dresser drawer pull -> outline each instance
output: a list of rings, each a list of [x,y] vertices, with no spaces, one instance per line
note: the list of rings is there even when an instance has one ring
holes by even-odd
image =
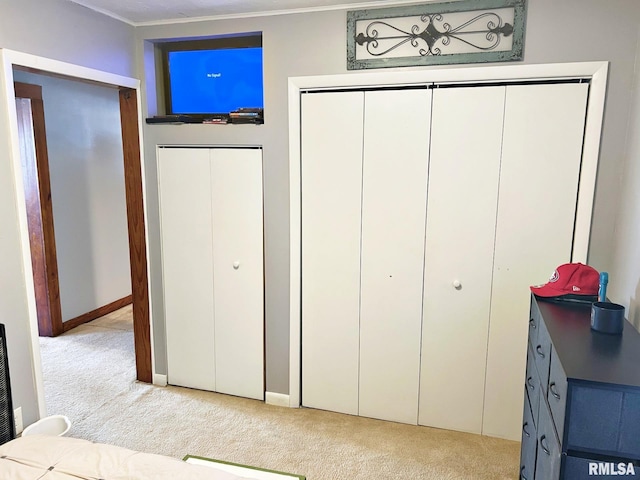
[[[550,455],[550,451],[548,447],[547,448],[543,442],[546,440],[546,435],[542,435],[540,438],[540,445],[543,451],[548,455]]]
[[[555,399],[560,400],[561,396],[555,390],[556,384],[557,383],[553,382],[549,385],[549,390]]]
[[[526,427],[528,426],[528,422],[525,422],[523,425],[523,433],[528,437],[530,437],[530,434],[527,432]]]
[[[532,383],[533,377],[531,377],[531,376],[527,378],[527,384],[531,390],[535,390],[535,385]]]
[[[544,359],[545,357],[545,355],[543,351],[542,352],[542,347],[543,346],[539,345],[536,347],[536,351],[539,356]]]
[[[529,322],[531,328],[535,329],[537,328],[537,324],[536,326],[534,318],[531,318]]]
[[[523,472],[524,472],[525,466],[522,466],[521,468],[521,472],[520,479],[523,480],[528,480],[526,476],[525,476]]]

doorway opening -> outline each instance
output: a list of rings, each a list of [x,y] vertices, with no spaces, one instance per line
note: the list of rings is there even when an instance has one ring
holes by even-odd
[[[25,69],[31,72],[101,85],[118,90],[118,94],[124,168],[124,175],[131,286],[131,298],[133,305],[134,338],[136,362],[136,376],[139,381],[151,383],[153,378],[148,271],[145,212],[143,192],[143,165],[141,159],[139,100],[140,81],[134,79],[29,55],[5,50],[3,54],[5,61],[5,79],[13,84],[13,69]],[[23,183],[20,162],[20,147],[16,112],[11,112],[16,103],[14,98],[7,98],[12,119],[10,123],[12,152],[19,214],[23,220],[27,218],[24,198]],[[42,368],[38,353],[38,329],[31,327],[34,347],[33,362],[36,387],[41,415],[45,414],[43,396]],[[29,234],[23,221],[21,231],[25,271],[27,280],[34,274],[30,253]],[[36,302],[36,293],[27,285],[32,325],[38,325]],[[61,333],[61,318],[60,323],[52,327]],[[7,95],[17,93],[7,88]]]

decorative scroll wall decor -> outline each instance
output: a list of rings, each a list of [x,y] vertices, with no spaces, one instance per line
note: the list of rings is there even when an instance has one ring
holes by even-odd
[[[459,1],[347,12],[347,66],[348,70],[389,67],[508,61],[521,60],[523,53],[526,7],[526,0],[463,0]]]

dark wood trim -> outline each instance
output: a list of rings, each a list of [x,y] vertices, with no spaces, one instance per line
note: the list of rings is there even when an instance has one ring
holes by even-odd
[[[74,318],[63,322],[64,333],[76,327],[99,318],[115,311],[132,303],[132,295],[130,295],[98,308]]]
[[[44,110],[41,86],[17,82],[14,84],[20,136],[22,170],[25,193],[27,215],[39,332],[40,336],[57,336],[63,332],[54,224]],[[20,99],[29,99],[23,104]]]
[[[142,176],[137,95],[136,89],[122,88],[119,93],[124,162],[130,260],[134,324],[134,337],[136,360],[137,380],[152,384],[151,337],[149,311],[149,300],[147,266],[146,236],[142,184]]]
[[[136,358],[137,380],[152,383],[151,332],[150,328],[146,241],[143,200],[137,91],[133,89],[121,88],[120,93],[120,107],[124,162],[131,273],[132,294],[129,303],[133,302],[134,334]],[[45,307],[42,323],[38,312],[38,323],[41,335],[56,336],[84,322],[78,317],[63,324],[62,320],[53,219],[47,150],[41,87],[37,85],[15,83],[16,97],[29,98],[32,109],[29,116],[34,120],[26,122],[34,132],[36,152],[31,175],[39,180],[29,184],[41,194],[35,196],[39,210],[37,225],[41,224],[40,231],[33,240],[30,230],[30,242],[38,247],[46,261],[40,261],[39,271],[34,264],[34,284],[41,299],[40,303]],[[36,280],[37,270],[40,280]]]
[[[14,82],[15,98],[28,98],[34,100],[43,100],[42,93],[42,88],[40,85],[30,84],[19,82]]]

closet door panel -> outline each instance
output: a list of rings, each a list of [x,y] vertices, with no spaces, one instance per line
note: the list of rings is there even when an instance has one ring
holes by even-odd
[[[162,148],[158,151],[158,165],[164,300],[167,346],[168,380],[170,384],[215,391],[214,345],[213,268],[212,245],[210,165],[208,149],[194,149]]]
[[[545,283],[556,267],[571,260],[572,243],[588,89],[588,84],[550,84],[506,87],[505,126],[496,235],[495,264],[494,269],[483,434],[517,440],[520,435],[522,392],[522,377],[524,379],[528,325],[521,318],[528,318],[530,285]]]
[[[362,177],[363,92],[327,92],[302,95],[302,162],[301,166],[302,204],[302,300],[302,402],[305,406],[352,414],[358,414],[358,377],[360,270],[361,189]]]
[[[258,399],[264,399],[264,340],[263,233],[262,158],[260,149],[211,149],[211,183],[213,230],[213,263],[215,328],[216,384],[218,392]]]
[[[455,430],[481,433],[493,260],[505,88],[501,87],[464,87],[435,89],[433,97],[431,147],[425,251],[424,300],[419,416],[419,424]]]
[[[428,167],[431,91],[426,89],[416,90],[388,90],[365,92],[365,99],[361,271],[360,345],[360,370],[359,415],[414,424],[417,420],[422,312],[422,292],[427,176]]]

